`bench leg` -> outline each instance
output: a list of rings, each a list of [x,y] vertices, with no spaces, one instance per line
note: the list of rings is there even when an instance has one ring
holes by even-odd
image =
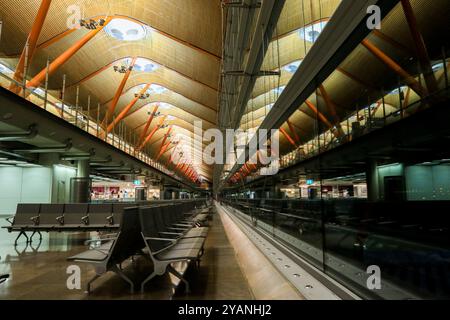
[[[160,276],[165,274],[167,267],[167,263],[159,263],[156,261],[155,261],[152,259],[154,267],[153,273],[149,275],[141,284],[141,293],[144,293],[145,285],[156,276],[159,275],[161,275]]]
[[[168,265],[167,270],[175,276],[178,277],[185,285],[187,295],[188,294],[190,293],[190,287],[189,283],[178,271],[174,269],[172,265]]]
[[[144,293],[145,285],[156,276],[158,275],[156,271],[155,271],[147,277],[141,284],[141,293]]]
[[[131,293],[134,293],[134,284],[123,272],[117,265],[114,265],[111,270],[117,274],[130,285],[130,289]]]
[[[88,282],[87,287],[86,293],[89,294],[91,293],[91,286],[93,282],[97,280],[100,276],[101,275],[97,274]]]
[[[31,236],[30,239],[30,243],[32,243],[32,240],[35,234],[37,233],[39,236],[39,241],[42,241],[42,235],[40,231],[34,231]]]
[[[24,231],[20,231],[20,232],[16,238],[14,244],[16,247],[17,245],[18,239],[23,235],[24,235],[27,241],[26,240],[27,245],[29,243],[29,239],[25,232]]]

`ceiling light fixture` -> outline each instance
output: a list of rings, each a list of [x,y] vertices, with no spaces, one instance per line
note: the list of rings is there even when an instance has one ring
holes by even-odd
[[[89,30],[95,30],[104,26],[106,22],[106,20],[104,19],[99,19],[98,21],[91,19],[88,20],[82,19],[78,22],[80,22],[80,26],[85,28]]]

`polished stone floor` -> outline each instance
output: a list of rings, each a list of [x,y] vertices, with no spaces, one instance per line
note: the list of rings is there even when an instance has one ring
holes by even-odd
[[[78,264],[81,268],[82,290],[68,290],[66,284],[68,276],[66,270],[72,263],[67,262],[66,258],[85,250],[84,241],[98,235],[94,233],[88,234],[59,233],[45,234],[41,243],[36,242],[27,246],[23,240],[15,248],[13,244],[16,234],[10,234],[4,229],[0,229],[0,274],[10,273],[10,278],[6,283],[0,284],[0,299],[16,299],[33,300],[37,299],[52,300],[64,299],[71,300],[98,299],[205,299],[214,300],[219,299],[230,300],[253,299],[252,293],[236,259],[236,254],[227,237],[220,218],[215,214],[205,247],[205,254],[199,269],[191,266],[186,277],[190,282],[192,291],[189,295],[185,294],[183,288],[179,288],[174,295],[171,277],[167,276],[155,278],[147,285],[145,294],[136,293],[131,295],[128,285],[120,278],[111,272],[97,280],[93,285],[93,291],[91,295],[84,293],[86,282],[95,275],[91,266],[87,264]],[[152,271],[151,264],[144,257],[138,257],[135,262],[128,261],[123,265],[125,273],[137,283]],[[7,225],[2,218],[0,225]]]

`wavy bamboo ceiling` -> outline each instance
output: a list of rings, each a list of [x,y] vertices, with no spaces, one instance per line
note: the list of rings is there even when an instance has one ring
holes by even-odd
[[[113,37],[104,29],[85,45],[49,78],[49,90],[55,97],[59,96],[63,83],[62,78],[66,76],[65,102],[75,104],[78,86],[80,104],[88,100],[89,95],[95,105],[101,104],[100,114],[103,119],[125,74],[115,72],[113,67],[129,64],[133,58],[148,59],[156,68],[150,72],[134,69],[125,86],[115,110],[116,117],[124,109],[141,89],[141,85],[151,84],[165,90],[153,91],[148,99],[138,101],[124,120],[128,129],[141,133],[156,103],[165,108],[160,108],[161,115],[167,117],[166,124],[172,127],[175,134],[193,136],[193,121],[203,121],[203,129],[216,128],[217,116],[217,103],[222,46],[222,30],[220,1],[196,0],[163,1],[157,0],[52,0],[38,43],[38,49],[28,69],[28,75],[30,79],[46,67],[48,58],[51,62],[89,32],[87,28],[68,29],[67,22],[71,17],[73,4],[81,8],[81,18],[97,20],[101,18],[112,17],[116,20],[121,19],[144,26],[146,33],[144,38],[133,41],[126,41]],[[3,25],[0,53],[2,62],[14,69],[22,52],[42,0],[0,0],[0,12]],[[157,155],[167,130],[158,130],[147,146],[150,155]],[[203,164],[198,169],[207,179],[211,179],[211,169]],[[161,157],[161,162],[166,162],[168,151]],[[154,120],[149,130],[158,125]]]

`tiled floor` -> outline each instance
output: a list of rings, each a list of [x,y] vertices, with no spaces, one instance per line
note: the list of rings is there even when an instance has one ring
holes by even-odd
[[[0,274],[9,273],[12,277],[5,283],[0,285],[0,299],[149,299],[254,299],[247,282],[236,260],[235,252],[225,233],[219,216],[215,214],[205,248],[206,250],[199,270],[192,266],[188,272],[187,277],[191,284],[191,294],[186,295],[181,288],[174,296],[169,276],[154,278],[147,286],[145,294],[136,293],[130,294],[128,285],[115,274],[109,273],[95,282],[93,286],[93,293],[89,296],[84,293],[85,286],[88,280],[95,274],[90,265],[79,264],[81,268],[82,290],[68,290],[66,283],[69,275],[65,272],[70,264],[65,258],[86,250],[83,241],[97,234],[69,234],[61,233],[45,234],[39,247],[37,242],[28,247],[22,240],[16,248],[12,245],[17,234],[9,234],[4,229],[0,229]],[[137,283],[153,270],[150,263],[144,257],[140,257],[133,263],[127,261],[124,265],[125,273],[131,277]]]

